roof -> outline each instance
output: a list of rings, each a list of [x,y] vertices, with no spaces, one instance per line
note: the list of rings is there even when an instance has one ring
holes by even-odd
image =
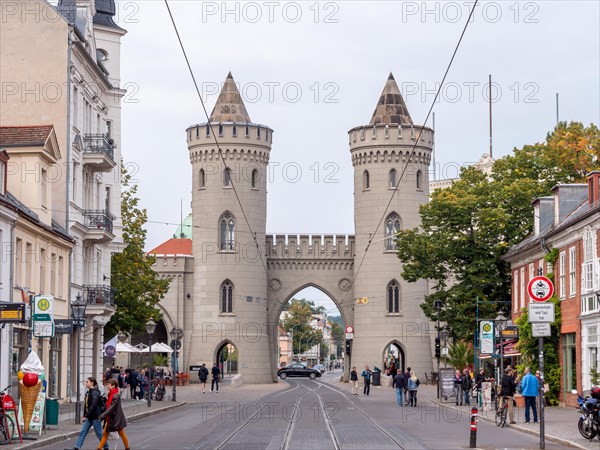
[[[382,92],[370,122],[370,125],[384,124],[413,125],[413,122],[392,73],[390,73]]]
[[[37,125],[35,126],[8,126],[0,127],[0,145],[5,146],[44,146],[53,129],[53,125]]]
[[[185,238],[172,238],[167,241],[161,244],[152,250],[148,251],[149,254],[158,255],[192,255],[192,240]]]
[[[210,117],[210,122],[225,122],[250,123],[251,121],[248,114],[231,72],[229,72]]]
[[[183,221],[181,225],[179,225],[173,237],[176,238],[185,238],[192,239],[193,235],[192,214],[189,214]]]

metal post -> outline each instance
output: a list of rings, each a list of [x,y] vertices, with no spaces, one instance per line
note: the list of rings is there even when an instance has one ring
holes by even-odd
[[[75,417],[75,423],[80,425],[81,421],[81,386],[80,388],[81,362],[80,360],[81,356],[81,327],[76,327],[78,328],[77,337],[77,359],[76,388],[76,394]]]
[[[469,447],[472,448],[476,448],[477,446],[476,442],[477,440],[477,432],[478,412],[478,408],[474,406],[471,410],[470,436],[470,443]]]
[[[148,399],[147,406],[151,408],[151,397],[153,385],[152,382],[153,377],[152,368],[152,349],[151,351],[152,343],[152,334],[149,334],[149,341],[150,345],[148,349],[149,351],[149,376],[148,395]]]
[[[540,429],[540,449],[545,449],[545,436],[544,413],[544,338],[540,337],[538,340],[539,365],[541,384],[539,391],[540,399],[539,423]]]
[[[174,350],[173,363],[173,372],[172,376],[173,388],[172,401],[176,403],[176,391],[178,366],[177,362],[177,358],[178,350]]]
[[[440,340],[440,305],[438,302],[437,313],[437,343],[439,346]],[[440,396],[440,390],[441,384],[439,380],[440,358],[438,355],[437,360],[437,372],[438,376],[437,389],[437,397],[439,400]],[[441,348],[440,351],[441,353]]]

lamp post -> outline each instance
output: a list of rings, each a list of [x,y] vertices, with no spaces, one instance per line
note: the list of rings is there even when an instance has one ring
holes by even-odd
[[[444,348],[447,348],[447,340],[449,336],[449,333],[447,329],[445,328],[440,331],[440,337],[443,341]],[[447,366],[447,361],[445,357],[444,362],[444,368],[448,367]],[[439,381],[439,372],[438,374],[438,383]]]
[[[499,381],[503,375],[504,369],[503,362],[503,338],[502,333],[505,327],[506,323],[508,319],[500,312],[495,319],[496,328],[499,332],[500,342],[500,368]]]
[[[85,325],[85,311],[88,304],[82,300],[80,292],[76,297],[76,301],[71,303],[71,313],[73,321],[73,325],[77,328],[77,352],[76,356],[77,360],[76,385],[76,394],[75,417],[76,424],[81,424],[81,366],[81,330]]]
[[[437,361],[437,371],[438,375],[437,392],[437,398],[440,398],[440,386],[439,379],[440,357],[440,313],[442,305],[442,300],[438,299],[434,301],[434,306],[437,311],[437,336],[435,339],[435,354]]]
[[[147,403],[148,407],[151,407],[151,401],[152,389],[153,385],[152,383],[153,379],[152,362],[152,349],[151,351],[152,343],[152,339],[154,332],[156,328],[156,324],[151,318],[146,324],[146,330],[148,334],[149,338],[149,360],[150,362],[149,367],[149,374],[148,397],[148,401]]]
[[[171,340],[175,348],[173,348],[174,352],[172,358],[172,376],[173,374],[172,382],[173,390],[172,399],[175,403],[176,399],[176,390],[178,367],[178,345],[175,344],[181,338],[183,333],[181,329],[177,328],[174,326],[170,332]]]

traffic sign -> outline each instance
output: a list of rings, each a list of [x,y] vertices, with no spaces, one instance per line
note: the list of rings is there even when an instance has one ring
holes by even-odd
[[[529,303],[528,308],[529,314],[528,321],[532,323],[538,322],[539,323],[553,323],[555,320],[555,303]]]
[[[352,340],[353,338],[353,334],[355,333],[346,333],[346,339],[348,340]]]
[[[537,302],[544,302],[551,298],[554,292],[554,287],[552,281],[546,277],[542,276],[536,276],[531,279],[528,284],[527,289],[530,298]]]
[[[547,337],[551,336],[551,327],[550,323],[532,323],[532,336],[535,337]]]
[[[179,350],[181,347],[181,341],[177,339],[171,341],[170,346],[173,350]]]
[[[354,330],[352,326],[346,326],[345,332],[348,333],[354,333]]]
[[[445,347],[441,349],[441,355],[444,356],[448,356],[449,352],[449,349],[446,347]]]

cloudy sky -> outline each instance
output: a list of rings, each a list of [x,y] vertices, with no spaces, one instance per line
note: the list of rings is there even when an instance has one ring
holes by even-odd
[[[333,2],[205,2],[185,0],[169,2],[209,113],[229,70],[233,73],[252,121],[270,126],[274,131],[268,187],[268,233],[353,233],[353,170],[349,154],[347,130],[368,123],[389,72],[393,72],[415,123],[422,124],[470,11],[472,2],[337,1]],[[455,177],[458,166],[476,162],[489,148],[487,76],[493,77],[494,157],[500,157],[525,144],[541,141],[556,123],[556,93],[560,93],[560,119],[598,124],[600,115],[599,3],[595,1],[483,1],[478,5],[436,106],[436,178]],[[191,171],[185,139],[185,128],[206,121],[163,1],[118,1],[116,22],[128,30],[122,45],[122,83],[129,91],[123,107],[123,156],[135,169],[141,200],[149,215],[147,249],[152,248],[173,235],[177,224],[182,200],[184,217],[190,212]]]

